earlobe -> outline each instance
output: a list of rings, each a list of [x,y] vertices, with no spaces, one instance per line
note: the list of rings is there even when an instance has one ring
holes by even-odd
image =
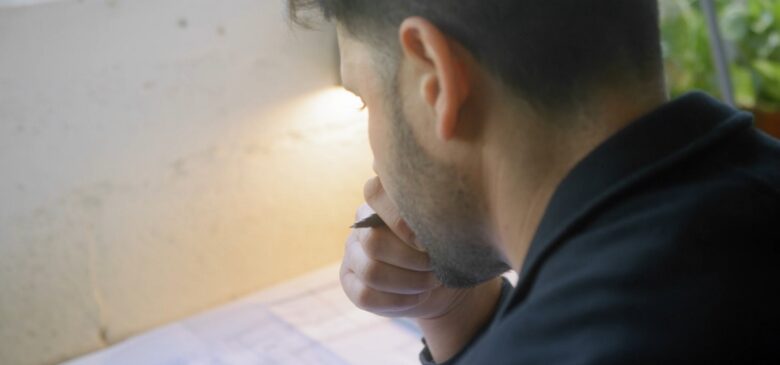
[[[413,66],[418,68],[421,96],[425,102],[435,115],[436,121],[435,126],[437,136],[444,141],[448,141],[454,138],[458,122],[460,109],[465,99],[469,85],[462,68],[461,61],[451,47],[449,38],[434,25],[425,19],[418,17],[412,17],[405,20],[402,24],[399,31],[401,47],[407,60],[411,62]]]

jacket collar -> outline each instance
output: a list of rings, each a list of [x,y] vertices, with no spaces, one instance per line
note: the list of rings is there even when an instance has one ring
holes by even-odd
[[[550,201],[526,256],[518,284],[511,301],[505,302],[505,308],[512,302],[523,301],[540,267],[544,261],[564,240],[577,223],[623,191],[640,181],[671,166],[690,155],[715,143],[725,137],[752,125],[752,115],[737,111],[700,92],[693,92],[685,95],[662,106],[658,109],[632,123],[603,143],[576,165],[562,181]]]

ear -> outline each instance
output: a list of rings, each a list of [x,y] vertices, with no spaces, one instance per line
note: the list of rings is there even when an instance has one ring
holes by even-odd
[[[432,109],[436,117],[436,132],[440,139],[448,141],[454,138],[459,118],[460,110],[468,94],[469,86],[462,60],[454,51],[450,39],[428,20],[420,17],[409,17],[401,24],[399,32],[400,44],[407,61],[411,62],[412,66],[418,68],[420,92],[423,99]]]

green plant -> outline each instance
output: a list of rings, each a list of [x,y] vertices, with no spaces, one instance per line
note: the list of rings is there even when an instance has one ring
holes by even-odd
[[[721,21],[721,28],[727,45],[729,64],[737,103],[742,107],[773,112],[780,111],[780,0],[717,0],[716,4]],[[697,0],[662,0],[662,28],[664,53],[669,85],[673,95],[678,95],[692,89],[701,89],[717,95],[719,91],[709,45],[709,35],[705,18],[702,14]]]

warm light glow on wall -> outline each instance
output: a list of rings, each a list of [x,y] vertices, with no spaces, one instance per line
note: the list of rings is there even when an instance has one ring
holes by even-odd
[[[334,87],[301,96],[290,101],[279,107],[271,119],[276,121],[278,127],[295,130],[295,134],[302,136],[299,140],[276,141],[276,143],[294,143],[305,142],[310,147],[328,145],[332,146],[361,143],[367,140],[367,127],[368,113],[366,109],[361,110],[363,104],[359,97],[341,87]]]
[[[363,104],[360,98],[354,94],[341,87],[334,87],[319,91],[311,95],[305,96],[300,102],[298,111],[303,120],[314,122],[321,125],[327,124],[338,129],[345,128],[349,130],[357,124],[361,124],[366,121],[368,116],[367,109],[362,109]]]
[[[334,87],[319,92],[312,100],[313,105],[324,112],[339,113],[345,113],[348,115],[354,115],[356,111],[361,114],[366,111],[361,109],[363,106],[361,99],[352,93],[341,87]]]

